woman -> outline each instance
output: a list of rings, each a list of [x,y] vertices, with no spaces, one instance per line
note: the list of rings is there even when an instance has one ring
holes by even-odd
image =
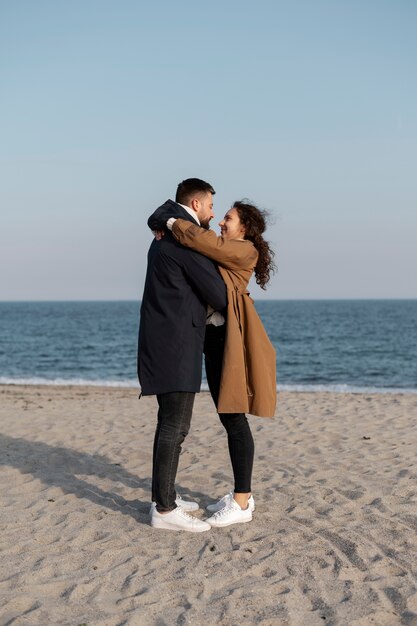
[[[166,222],[178,242],[214,260],[227,287],[228,301],[226,323],[222,325],[208,324],[206,329],[205,350],[205,359],[208,384],[221,421],[228,434],[228,442],[235,483],[234,490],[206,509],[214,514],[207,521],[213,526],[223,527],[231,524],[251,521],[255,506],[251,491],[251,481],[254,452],[254,443],[245,413],[268,417],[274,416],[276,403],[276,366],[275,351],[258,316],[253,302],[246,288],[254,272],[256,281],[264,290],[274,268],[272,251],[262,235],[266,228],[265,213],[253,205],[242,201],[234,204],[220,223],[221,237],[186,220],[172,218]]]

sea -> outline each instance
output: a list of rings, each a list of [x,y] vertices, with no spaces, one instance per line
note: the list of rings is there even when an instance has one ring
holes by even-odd
[[[258,300],[255,305],[276,350],[277,360],[277,388],[283,390],[382,393],[417,393],[417,300]],[[137,337],[140,309],[140,301],[80,301],[76,302],[0,302],[0,384],[96,385],[138,387],[136,372]],[[204,376],[202,389],[208,389]]]

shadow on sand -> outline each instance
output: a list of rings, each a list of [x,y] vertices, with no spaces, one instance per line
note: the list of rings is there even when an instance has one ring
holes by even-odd
[[[0,465],[13,467],[17,469],[23,474],[32,474],[34,478],[49,486],[59,487],[65,494],[72,493],[78,498],[85,498],[98,505],[132,517],[138,522],[148,524],[150,501],[142,501],[138,499],[128,500],[117,494],[102,489],[77,476],[93,476],[121,483],[133,489],[143,489],[151,493],[151,477],[140,478],[126,470],[118,463],[114,463],[106,457],[101,455],[92,455],[63,447],[50,445],[43,442],[28,441],[22,438],[15,438],[0,433]],[[181,493],[187,495],[204,498],[204,495],[182,488]]]

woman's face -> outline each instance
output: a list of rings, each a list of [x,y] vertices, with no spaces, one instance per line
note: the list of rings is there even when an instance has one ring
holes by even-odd
[[[226,239],[244,239],[245,235],[245,229],[241,222],[236,208],[231,208],[226,214],[223,220],[219,224],[221,231],[221,236]]]

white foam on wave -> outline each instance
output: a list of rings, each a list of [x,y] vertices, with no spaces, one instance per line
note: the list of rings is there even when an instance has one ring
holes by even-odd
[[[417,394],[417,389],[410,388],[376,387],[365,387],[342,384],[315,385],[307,384],[304,385],[301,384],[297,385],[277,385],[277,391],[300,392],[324,392],[339,393],[362,394]]]
[[[320,392],[362,394],[417,394],[417,389],[413,388],[395,388],[365,387],[342,384],[323,384],[319,385],[303,384],[281,384],[277,386],[277,391],[296,392]],[[65,378],[46,379],[39,377],[18,378],[6,377],[0,377],[0,385],[23,385],[68,386],[87,386],[135,388],[140,390],[138,382],[134,380],[91,380],[80,378],[63,379]],[[209,391],[207,383],[202,383],[201,387],[201,391]]]

